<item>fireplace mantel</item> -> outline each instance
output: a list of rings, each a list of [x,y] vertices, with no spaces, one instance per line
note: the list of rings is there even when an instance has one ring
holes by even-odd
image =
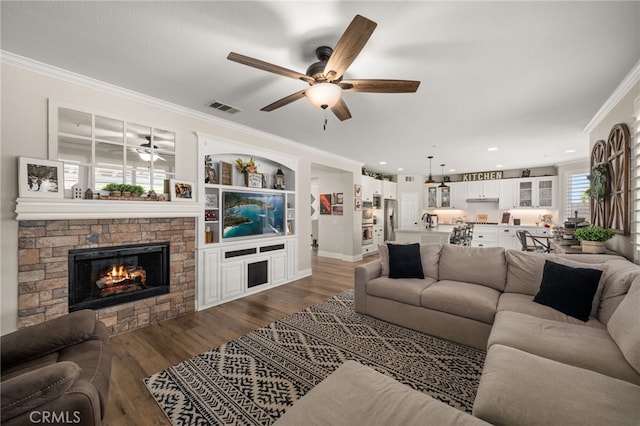
[[[159,218],[198,217],[201,213],[200,203],[192,202],[127,201],[101,200],[52,199],[40,198],[17,198],[16,203],[16,217],[17,221],[34,220],[60,220],[83,219],[107,219],[130,218]]]

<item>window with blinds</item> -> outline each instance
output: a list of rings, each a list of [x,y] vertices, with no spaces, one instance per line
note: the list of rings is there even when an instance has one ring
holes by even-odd
[[[632,157],[630,182],[631,196],[630,202],[631,216],[631,233],[632,231],[631,241],[634,246],[634,253],[633,255],[635,263],[640,263],[640,95],[634,100],[634,110],[635,122],[631,131],[632,135],[631,146],[631,155]]]
[[[575,173],[567,175],[565,185],[565,193],[567,197],[565,204],[565,218],[571,218],[576,217],[576,211],[578,216],[590,221],[590,205],[588,200],[583,195],[585,191],[589,186],[588,173]]]

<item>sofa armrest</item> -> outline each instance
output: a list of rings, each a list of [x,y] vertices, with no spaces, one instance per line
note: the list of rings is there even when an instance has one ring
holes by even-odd
[[[64,361],[46,365],[31,371],[8,378],[2,381],[1,392],[1,423],[35,409],[58,398],[70,389],[80,374],[81,369],[75,362]]]
[[[90,310],[81,310],[32,326],[23,328],[3,336],[2,335],[0,349],[2,369],[4,371],[14,366],[50,353],[58,351],[66,347],[91,339],[95,332],[96,326],[95,312]]]
[[[374,261],[355,267],[354,289],[355,307],[356,312],[363,313],[367,313],[366,300],[367,290],[366,292],[367,283],[373,279],[381,276],[382,266],[380,259]]]

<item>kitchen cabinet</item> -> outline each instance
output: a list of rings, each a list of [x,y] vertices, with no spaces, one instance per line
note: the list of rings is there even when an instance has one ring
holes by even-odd
[[[386,199],[391,199],[396,200],[397,198],[397,184],[396,182],[388,181],[382,181],[382,188],[383,198]]]
[[[494,198],[499,198],[500,192],[500,181],[496,180],[489,180],[487,181],[478,181],[466,182],[467,194],[467,198],[477,199]]]
[[[368,176],[362,176],[362,202],[374,202],[374,196],[381,197],[383,190],[382,185],[382,181],[373,178]]]
[[[481,225],[475,224],[473,230],[473,235],[471,245],[474,247],[494,247],[498,246],[498,229],[496,225]]]
[[[516,231],[516,227],[512,226],[497,226],[498,241],[498,245],[506,249],[519,249],[521,248]]]
[[[517,208],[544,208],[551,209],[556,208],[557,176],[541,177],[527,179],[520,179],[517,184],[516,190],[517,202],[516,204]]]
[[[514,209],[517,207],[516,202],[516,189],[517,179],[506,179],[500,181],[499,194],[499,209],[503,210]]]
[[[448,183],[448,186],[444,188],[440,188],[438,184],[428,185],[424,187],[424,197],[423,208],[426,209],[453,208],[463,208],[465,205],[461,203],[459,207],[454,204],[453,200],[459,201],[459,199],[454,197],[455,187],[453,183]]]

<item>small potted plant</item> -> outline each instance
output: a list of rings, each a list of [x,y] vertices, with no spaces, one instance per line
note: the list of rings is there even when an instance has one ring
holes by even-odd
[[[573,236],[580,241],[582,250],[585,253],[605,253],[606,251],[605,242],[615,235],[611,229],[604,228],[594,225],[594,226],[579,228],[574,231]]]

